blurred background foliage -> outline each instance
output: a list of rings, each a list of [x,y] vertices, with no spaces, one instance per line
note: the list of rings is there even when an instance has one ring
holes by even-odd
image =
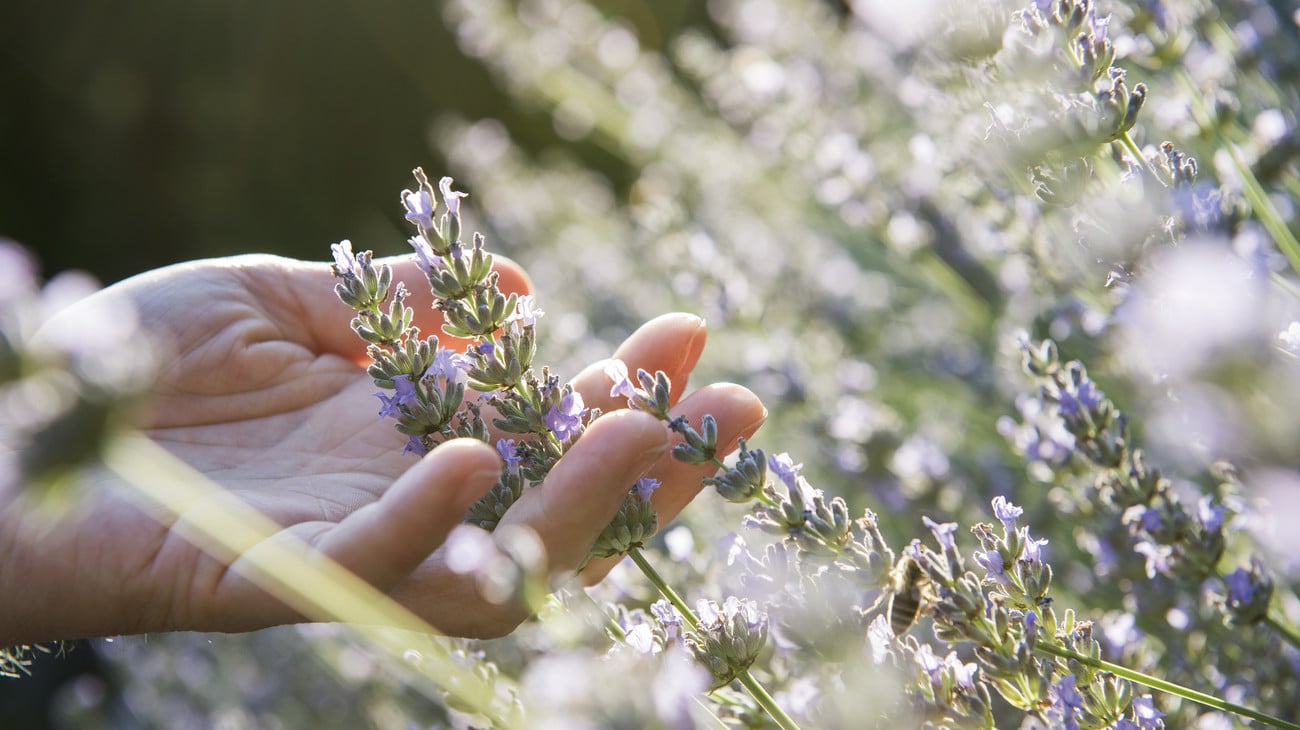
[[[199,0],[182,3],[153,0],[117,5],[15,1],[0,5],[0,234],[37,251],[49,274],[78,267],[109,283],[151,268],[200,257],[262,251],[321,261],[327,244],[347,235],[359,241],[393,241],[403,221],[394,201],[417,163],[436,173],[447,167],[430,139],[432,121],[444,113],[501,119],[519,144],[538,153],[559,142],[547,113],[511,103],[480,64],[464,57],[440,16],[440,4],[426,0],[398,0],[377,5],[348,0],[264,2]],[[643,46],[654,50],[685,25],[707,24],[703,4],[685,1],[608,0],[599,4],[637,29]],[[564,141],[565,148],[617,182],[628,180],[623,165],[596,147]]]
[[[50,272],[81,267],[109,283],[146,269],[198,257],[261,251],[323,261],[327,244],[345,237],[383,254],[403,253],[406,230],[396,198],[414,165],[458,177],[473,228],[533,273],[544,309],[543,358],[565,373],[606,354],[635,324],[671,308],[700,312],[713,326],[701,378],[735,379],[756,390],[773,412],[756,445],[793,454],[813,484],[877,512],[895,548],[920,533],[920,514],[971,524],[988,518],[988,499],[999,493],[1024,506],[1035,535],[1050,536],[1058,599],[1134,636],[1124,661],[1204,689],[1238,693],[1269,685],[1278,707],[1300,694],[1291,665],[1256,661],[1270,634],[1225,635],[1218,613],[1148,577],[1123,532],[1085,498],[1090,469],[1027,459],[1008,442],[1034,418],[1011,333],[1056,338],[1128,413],[1188,502],[1215,489],[1203,472],[1216,457],[1279,470],[1286,489],[1297,490],[1295,359],[1278,352],[1276,334],[1298,315],[1294,298],[1276,296],[1287,265],[1240,202],[1197,222],[1190,195],[1126,167],[1088,104],[1053,105],[1080,80],[1049,78],[1052,47],[1001,43],[1018,2],[991,0],[929,5],[932,37],[910,3],[841,3],[786,0],[433,2],[150,2],[120,7],[13,2],[1,7],[0,233],[34,248]],[[1151,88],[1134,135],[1151,158],[1166,138],[1201,161],[1201,194],[1237,185],[1225,138],[1243,150],[1294,231],[1298,54],[1293,3],[1107,2],[1130,76]],[[306,714],[345,726],[401,727],[391,701],[401,687],[323,629],[308,626],[215,640],[199,635],[130,638],[96,647],[109,663],[135,674],[120,693],[102,666],[99,685],[71,685],[59,710],[79,727],[112,720],[112,697],[144,718],[186,726],[301,726],[293,702],[339,693],[362,699],[364,719],[321,705]],[[663,563],[664,574],[697,597],[722,595],[721,536],[740,525],[740,511],[707,494],[681,521],[691,549]],[[494,655],[513,674],[555,646],[528,627]],[[616,571],[599,598],[646,604],[647,585]],[[1143,308],[1143,296],[1199,304],[1164,319]],[[1264,548],[1295,585],[1295,552],[1274,541]],[[1162,274],[1200,256],[1199,279]],[[405,717],[427,725],[437,713],[415,703]],[[1215,114],[1197,118],[1187,110],[1208,98]],[[1263,491],[1232,497],[1246,513]],[[35,692],[25,679],[0,691]],[[1196,714],[1184,704],[1171,727]]]

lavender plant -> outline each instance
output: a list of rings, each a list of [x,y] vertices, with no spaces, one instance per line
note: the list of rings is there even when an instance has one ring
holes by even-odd
[[[1058,620],[1051,595],[1052,571],[1042,557],[1045,543],[1017,523],[1024,511],[999,496],[992,504],[1003,531],[983,522],[972,528],[981,546],[971,557],[985,570],[982,577],[967,569],[954,537],[958,524],[925,520],[939,547],[937,551],[914,539],[897,559],[871,510],[853,520],[846,502],[811,487],[787,454],[768,457],[742,441],[734,464],[720,460],[716,421],[705,414],[698,428],[670,412],[671,383],[663,372],[638,371],[634,383],[625,364],[615,359],[605,368],[613,396],[627,397],[629,407],[653,414],[681,437],[672,455],[686,464],[714,463],[721,471],[704,481],[729,502],[753,504],[746,526],[780,538],[760,560],[744,551],[747,579],[763,601],[731,595],[722,606],[702,599],[694,612],[640,551],[659,526],[648,497],[658,485],[645,479],[630,488],[627,500],[590,551],[595,558],[627,554],[664,597],[646,615],[619,609],[614,636],[643,653],[684,652],[707,671],[711,691],[737,684],[753,699],[722,702],[735,720],[799,727],[751,671],[774,630],[788,652],[818,654],[829,665],[850,663],[870,651],[874,663],[911,664],[910,713],[931,725],[993,728],[1011,708],[1048,725],[1091,728],[1163,727],[1163,713],[1134,687],[1134,681],[1282,727],[1291,725],[1266,714],[1103,661],[1089,621],[1079,620],[1071,608]],[[403,191],[402,200],[419,233],[409,241],[447,322],[444,333],[474,337],[461,359],[431,337],[420,340],[400,286],[388,304],[391,269],[375,266],[369,252],[354,256],[347,242],[333,245],[338,297],[358,312],[351,326],[370,346],[374,382],[396,394],[379,393],[381,419],[398,413],[398,429],[409,436],[407,450],[420,453],[455,435],[489,439],[479,405],[465,402],[459,371],[437,370],[434,362],[463,362],[471,387],[487,392],[497,428],[522,438],[496,442],[504,461],[501,481],[466,518],[480,527],[493,528],[523,490],[540,482],[594,415],[545,368],[545,385],[532,372],[536,319],[519,324],[536,306],[498,291],[483,238],[475,234],[473,265],[462,254],[459,198],[447,177],[439,185],[447,212],[435,224],[432,187],[417,169],[418,191]],[[1060,368],[1048,347],[1029,355],[1030,371],[1054,378],[1050,395],[1067,429],[1082,436],[1083,454],[1141,461],[1104,435],[1115,410],[1077,366]],[[1222,554],[1223,513],[1210,508],[1177,558],[1202,579]],[[975,661],[964,662],[953,648],[940,660],[932,645],[904,635],[922,613],[932,620],[935,637],[950,647],[968,645]],[[1124,486],[1144,500],[1163,495],[1170,510],[1179,508],[1166,489],[1144,487],[1145,472],[1132,467]],[[1255,593],[1249,585],[1219,602],[1239,621]],[[833,597],[820,625],[809,625],[808,605]],[[808,707],[806,721],[826,721]]]
[[[606,180],[569,152],[527,155],[498,121],[441,119],[433,140],[483,205],[476,223],[531,271],[554,324],[541,336],[518,299],[493,289],[486,243],[462,235],[460,193],[422,180],[401,201],[416,230],[415,253],[454,330],[433,339],[412,330],[405,298],[367,254],[336,253],[361,334],[372,346],[380,409],[417,453],[456,436],[501,440],[502,479],[469,520],[489,530],[597,416],[568,396],[556,373],[603,355],[628,327],[668,308],[702,310],[716,327],[703,369],[754,385],[773,409],[763,439],[807,464],[744,443],[732,460],[718,460],[708,421],[674,422],[663,403],[671,383],[611,366],[610,387],[678,432],[680,457],[717,465],[710,500],[664,534],[635,485],[594,554],[632,556],[591,592],[601,612],[573,593],[545,601],[514,582],[530,571],[519,557],[472,560],[484,587],[532,603],[542,616],[511,640],[466,648],[491,655],[502,677],[519,677],[530,723],[602,726],[864,727],[908,723],[938,727],[1229,727],[1244,717],[1289,727],[1297,700],[1293,541],[1267,531],[1266,517],[1294,515],[1296,406],[1294,329],[1297,63],[1295,23],[1278,4],[1048,1],[911,4],[720,0],[708,4],[711,23],[653,48],[653,32],[582,1],[448,2],[446,13],[466,53],[480,59],[521,104],[548,111],[565,146],[618,162],[623,182]],[[540,342],[554,352],[554,372],[533,365]],[[601,260],[571,287],[574,260]],[[925,516],[934,532],[916,542]]]

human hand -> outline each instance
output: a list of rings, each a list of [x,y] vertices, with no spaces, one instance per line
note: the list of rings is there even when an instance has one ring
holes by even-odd
[[[439,547],[471,506],[498,478],[501,463],[493,447],[466,439],[445,444],[420,460],[400,453],[402,437],[374,414],[363,346],[345,326],[352,313],[333,294],[329,266],[262,255],[187,263],[145,273],[88,298],[61,315],[73,318],[118,296],[131,300],[139,310],[142,328],[169,349],[138,425],[148,436],[225,489],[220,498],[246,501],[284,527],[272,540],[301,539],[392,596],[447,634],[503,636],[527,616],[523,608],[491,604],[478,595],[472,578],[449,571]],[[140,508],[125,484],[106,477],[95,480],[77,506],[51,525],[26,519],[22,502],[0,509],[0,589],[8,615],[0,629],[0,645],[89,636],[174,630],[244,631],[303,619],[241,575],[239,560],[229,566],[206,554]],[[552,575],[573,572],[637,478],[648,475],[663,482],[653,501],[664,525],[692,499],[713,467],[681,464],[666,454],[671,440],[663,424],[611,398],[601,362],[592,364],[572,382],[587,404],[605,411],[538,488],[528,490],[502,523],[531,527],[546,548]],[[684,385],[704,346],[705,324],[694,316],[678,314],[657,318],[634,333],[615,353],[633,369],[664,370],[674,382],[675,413],[697,423],[705,412],[718,418],[721,444],[753,434],[766,414],[756,397],[738,385],[710,385],[683,397]],[[529,281],[516,264],[497,258],[503,291],[528,291]],[[423,276],[411,262],[390,262],[411,291],[421,291]],[[598,581],[613,563],[602,561],[586,567],[583,580]],[[439,332],[438,314],[424,307],[423,331]]]

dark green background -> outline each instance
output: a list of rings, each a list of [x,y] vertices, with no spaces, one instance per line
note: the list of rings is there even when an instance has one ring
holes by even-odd
[[[87,269],[108,283],[158,265],[200,257],[263,251],[319,260],[327,256],[327,243],[350,236],[366,247],[368,235],[401,230],[397,195],[417,163],[436,176],[447,170],[429,143],[430,123],[441,113],[502,119],[517,141],[532,151],[565,143],[619,181],[622,170],[599,151],[558,141],[544,112],[515,108],[478,64],[463,57],[441,19],[441,4],[429,0],[367,3],[356,0],[279,1],[223,0],[153,0],[125,3],[59,3],[12,0],[0,4],[0,232],[38,252],[48,275],[67,268]],[[660,47],[681,24],[704,22],[703,2],[600,2],[603,11],[627,18],[648,48]]]

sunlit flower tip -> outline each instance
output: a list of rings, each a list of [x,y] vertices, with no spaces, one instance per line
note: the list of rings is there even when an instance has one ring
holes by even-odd
[[[544,419],[549,430],[562,442],[567,442],[581,431],[582,425],[582,418],[587,412],[581,395],[576,392],[570,392],[561,399],[560,403],[550,409]]]
[[[769,469],[776,474],[791,491],[799,490],[798,479],[799,472],[802,468],[802,463],[794,464],[792,459],[786,451],[781,453],[769,456]]]
[[[654,640],[653,630],[650,625],[645,623],[635,625],[625,632],[624,642],[635,651],[640,654],[653,654],[658,653],[659,649]]]
[[[868,626],[868,638],[871,649],[873,663],[878,665],[883,663],[892,653],[892,644],[895,637],[885,613],[880,613]]]
[[[930,645],[926,644],[922,644],[915,652],[914,657],[917,664],[928,676],[935,687],[940,686],[942,682],[942,674],[943,662],[934,653]]]
[[[944,663],[950,672],[957,686],[968,692],[974,690],[974,678],[978,670],[976,663],[965,663],[961,661],[955,652],[950,652],[945,658]]]
[[[923,523],[933,534],[940,547],[944,550],[956,550],[955,538],[954,536],[958,528],[957,522],[942,523],[938,523],[927,516],[922,516]]]
[[[663,630],[666,638],[669,642],[676,643],[681,641],[683,633],[684,617],[670,602],[661,599],[650,606],[651,614]]]
[[[1087,19],[1096,43],[1106,40],[1108,27],[1111,21],[1111,16],[1108,15],[1103,18],[1098,18],[1094,7],[1089,11]]]
[[[486,358],[491,358],[495,352],[496,348],[495,344],[491,342],[484,342],[476,346],[471,345],[471,349],[480,355]]]
[[[426,274],[432,273],[441,269],[443,265],[441,258],[436,255],[427,239],[422,234],[408,238],[408,242],[413,248],[416,255],[416,264]]]
[[[423,189],[414,192],[404,191],[402,196],[404,205],[407,211],[405,218],[418,226],[423,230],[433,228],[433,217],[435,205],[431,195]]]
[[[1253,601],[1256,589],[1254,581],[1250,572],[1243,568],[1239,568],[1223,576],[1223,580],[1227,588],[1229,601],[1238,604],[1247,604]]]
[[[441,377],[443,382],[455,382],[472,367],[473,363],[467,356],[445,348],[439,348],[427,372],[425,377]]]
[[[992,506],[996,517],[1003,525],[1005,530],[1009,533],[1015,531],[1017,519],[1023,515],[1023,508],[1010,503],[1005,497],[997,496],[992,499]]]
[[[402,454],[413,453],[420,456],[424,456],[428,451],[421,440],[416,436],[412,435],[408,437],[408,442],[403,449]]]
[[[414,407],[418,403],[415,383],[411,379],[410,375],[402,374],[393,377],[395,393],[394,400],[398,405],[403,405],[409,407]]]
[[[546,313],[537,306],[534,295],[529,294],[519,296],[516,302],[516,308],[506,319],[507,323],[518,323],[523,326],[534,326],[537,319]]]
[[[619,359],[612,359],[604,366],[604,372],[612,382],[610,397],[616,397],[633,398],[636,393],[636,387],[631,381],[626,363]]]
[[[439,184],[439,188],[450,215],[459,215],[459,202],[461,198],[467,197],[467,193],[452,190],[453,178],[448,176],[440,179]]]
[[[1163,727],[1162,719],[1166,715],[1155,707],[1153,698],[1148,695],[1133,700],[1132,707],[1137,720],[1137,726],[1142,730],[1155,730]]]
[[[353,252],[351,243],[349,239],[344,239],[330,246],[334,261],[334,265],[339,275],[354,276],[358,274],[359,265]]]
[[[389,397],[381,392],[377,392],[373,395],[381,400],[381,406],[378,415],[381,420],[389,416],[400,417],[401,414],[395,398]]]
[[[1023,534],[1024,538],[1021,559],[1035,566],[1042,564],[1043,558],[1042,547],[1050,542],[1047,538],[1036,540],[1029,536],[1027,528]]]
[[[1000,553],[996,550],[988,550],[986,551],[975,551],[974,556],[975,562],[986,570],[986,577],[993,580],[1002,585],[1006,585],[1011,581],[1006,574],[1004,562]]]
[[[661,485],[660,481],[649,477],[638,479],[633,488],[641,502],[648,502],[651,498],[651,496]]]
[[[1279,346],[1288,353],[1295,355],[1300,355],[1300,322],[1292,321],[1287,328],[1278,334]]]

